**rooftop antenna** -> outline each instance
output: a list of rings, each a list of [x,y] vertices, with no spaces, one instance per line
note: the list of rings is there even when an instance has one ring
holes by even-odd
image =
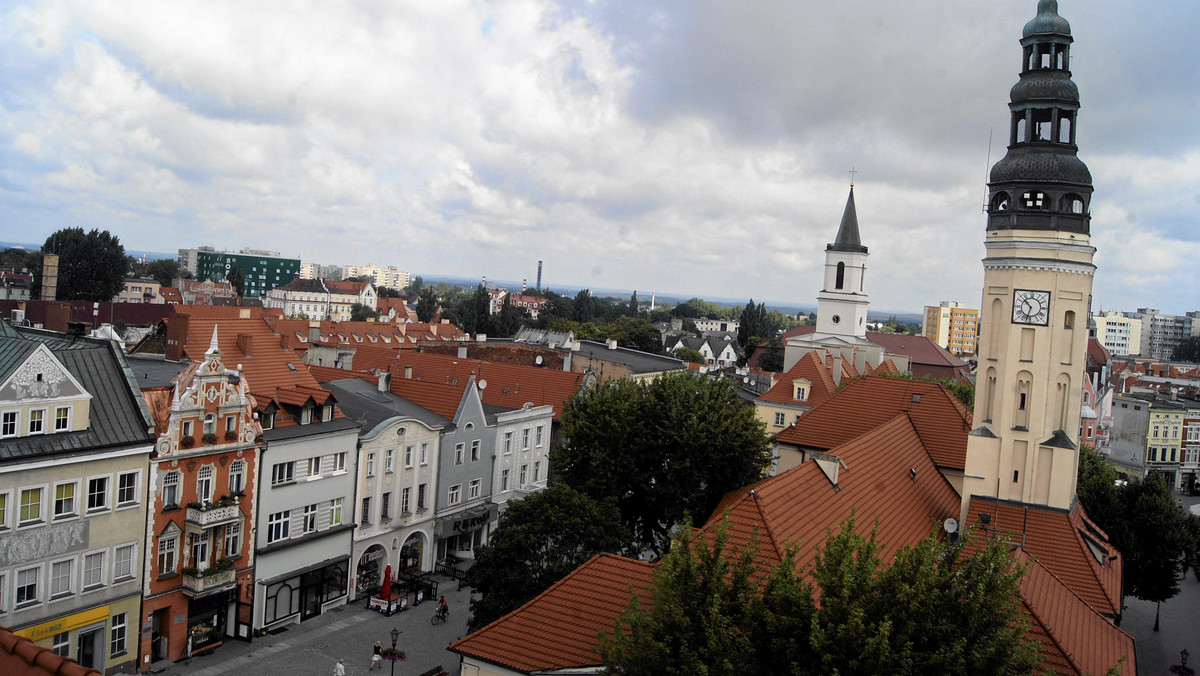
[[[986,214],[988,207],[988,189],[987,185],[989,176],[988,177],[988,172],[990,165],[990,155],[993,143],[993,137],[994,127],[989,127],[989,138],[984,175],[984,196],[982,212]]]

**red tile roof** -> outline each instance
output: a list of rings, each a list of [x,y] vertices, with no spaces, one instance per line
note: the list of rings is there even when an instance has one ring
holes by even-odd
[[[159,293],[166,303],[171,304],[179,304],[183,303],[183,298],[180,289],[176,287],[161,287]]]
[[[470,374],[475,373],[478,380],[486,381],[487,385],[480,395],[485,404],[517,409],[530,402],[536,405],[550,405],[554,407],[554,418],[559,419],[566,401],[582,386],[585,375],[580,373],[506,363],[495,362],[413,351],[404,351],[398,355],[396,363],[392,368],[393,389],[399,386],[398,381],[404,380],[406,368],[412,366],[412,379],[438,383],[465,383]]]
[[[7,676],[102,676],[102,672],[82,666],[73,660],[55,655],[52,650],[37,645],[25,638],[17,635],[7,629],[0,627],[0,674]]]
[[[930,455],[939,466],[956,469],[964,469],[967,438],[972,426],[972,414],[943,387],[936,383],[878,376],[866,376],[849,383],[823,404],[809,411],[793,424],[776,435],[775,440],[780,443],[815,449],[831,449],[867,432],[902,413],[908,413]]]
[[[1038,560],[1098,612],[1114,617],[1121,614],[1122,559],[1108,541],[1108,536],[1089,520],[1081,504],[1077,500],[1070,512],[1042,506],[1004,501],[978,496],[971,496],[967,523],[978,524],[980,513],[990,514],[989,531],[1007,535]]]
[[[649,601],[653,567],[647,563],[610,554],[599,554],[516,611],[451,644],[448,650],[507,666],[518,671],[530,672],[601,664],[597,650],[600,632],[612,633],[618,616],[627,608],[633,591],[637,591],[642,603]]]
[[[792,368],[779,378],[776,383],[770,390],[759,397],[758,401],[783,403],[812,406],[814,407],[828,400],[836,390],[837,386],[830,372],[830,366],[824,363],[816,351],[810,351],[794,364]],[[793,381],[800,378],[808,380],[812,384],[806,400],[802,401],[795,399]]]

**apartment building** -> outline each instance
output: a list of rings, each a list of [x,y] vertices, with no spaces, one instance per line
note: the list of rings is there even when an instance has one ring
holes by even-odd
[[[922,334],[940,346],[957,356],[970,356],[975,354],[977,348],[979,315],[978,309],[968,308],[956,301],[942,301],[936,306],[926,306],[923,313]]]

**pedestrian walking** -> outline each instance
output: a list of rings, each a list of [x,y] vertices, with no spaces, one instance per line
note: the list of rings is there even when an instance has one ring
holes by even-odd
[[[346,674],[344,663],[344,659],[339,659],[336,665],[335,664],[334,676],[345,676]]]
[[[382,661],[382,646],[380,641],[376,641],[373,649],[373,653],[370,666],[369,666],[368,670],[372,670],[377,667],[382,668],[381,659]]]

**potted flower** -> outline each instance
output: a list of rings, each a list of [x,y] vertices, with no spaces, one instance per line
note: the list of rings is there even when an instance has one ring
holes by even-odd
[[[191,435],[186,435],[181,438],[181,446],[184,448],[191,448],[194,444],[194,439]]]
[[[217,439],[217,435],[214,433],[206,433],[202,436],[202,440],[205,445],[212,445],[216,443]]]
[[[225,432],[224,437],[226,441],[235,441],[237,438],[237,432],[234,430],[229,430]]]
[[[381,653],[383,659],[386,659],[391,662],[402,661],[406,659],[406,654],[404,651],[394,648],[384,648]]]

